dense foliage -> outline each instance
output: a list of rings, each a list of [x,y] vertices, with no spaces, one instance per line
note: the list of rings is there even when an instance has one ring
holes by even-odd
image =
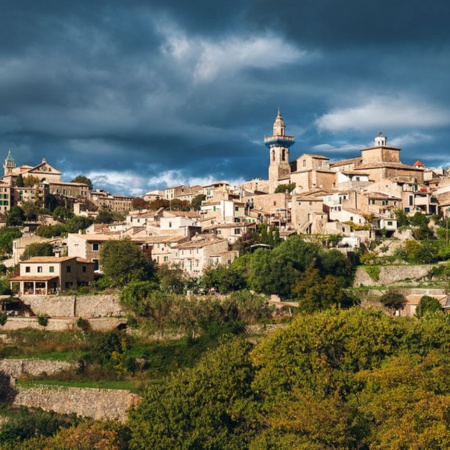
[[[107,241],[102,245],[100,253],[100,261],[104,274],[112,280],[113,285],[118,286],[124,286],[133,281],[143,281],[151,278],[154,270],[151,262],[146,257],[139,246],[135,245],[130,239],[123,239],[119,240],[111,240]]]
[[[321,449],[418,448],[449,449],[448,414],[450,407],[450,388],[447,382],[450,371],[448,348],[450,344],[450,317],[439,312],[419,320],[389,317],[383,313],[355,308],[345,311],[332,310],[298,317],[291,326],[265,339],[251,351],[247,342],[237,339],[226,342],[208,355],[193,369],[186,369],[166,379],[163,384],[149,387],[142,402],[129,418],[132,432],[131,449],[160,448],[207,449]]]
[[[294,287],[299,280],[301,274],[310,268],[316,268],[321,277],[331,276],[336,278],[337,284],[342,287],[348,286],[352,281],[353,269],[351,262],[340,252],[336,250],[327,250],[319,244],[305,242],[300,237],[296,236],[281,243],[272,250],[258,249],[254,253],[240,258],[233,263],[233,267],[237,269],[246,280],[248,287],[258,292],[268,294],[277,294],[284,298],[291,298],[295,297]]]
[[[33,257],[44,256],[53,256],[53,248],[51,244],[47,243],[32,243],[27,246],[22,254],[20,259],[23,261]]]

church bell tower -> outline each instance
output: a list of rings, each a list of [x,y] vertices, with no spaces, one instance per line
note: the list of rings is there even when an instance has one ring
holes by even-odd
[[[278,185],[284,183],[289,183],[290,175],[289,152],[289,148],[295,143],[294,136],[287,136],[285,133],[285,125],[279,110],[273,126],[273,135],[268,137],[264,137],[264,142],[270,151],[270,160],[268,176],[269,180],[269,193],[273,193]]]
[[[10,149],[3,165],[4,169],[4,176],[6,176],[10,175],[15,167],[16,167],[15,162],[11,154],[11,153]]]

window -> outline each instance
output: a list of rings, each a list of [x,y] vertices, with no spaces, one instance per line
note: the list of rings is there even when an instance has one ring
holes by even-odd
[[[93,251],[98,251],[99,249],[99,244],[97,243],[93,243],[92,246]]]
[[[38,266],[37,268],[37,272],[40,273],[44,272],[43,271],[43,267],[42,266]]]
[[[234,231],[234,234],[239,235],[237,234],[241,234],[241,229],[240,228],[236,228]]]
[[[387,222],[388,226],[392,226],[393,224],[393,222],[391,221],[389,221]]]
[[[71,272],[71,266],[66,266],[66,272],[69,273]]]
[[[239,211],[239,207],[237,206],[235,206],[235,211],[238,212]]]
[[[86,273],[87,269],[86,266],[82,266],[82,272],[85,273]]]
[[[353,221],[353,216],[350,216],[350,221]]]
[[[50,273],[54,273],[54,266],[49,266],[49,271]]]
[[[25,272],[28,273],[30,273],[31,269],[30,266],[26,266],[25,268]]]
[[[164,262],[168,262],[168,256],[164,256]]]

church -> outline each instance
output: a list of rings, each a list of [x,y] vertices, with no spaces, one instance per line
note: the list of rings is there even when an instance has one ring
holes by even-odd
[[[359,157],[332,162],[329,158],[323,155],[305,153],[291,162],[289,156],[291,147],[296,143],[293,135],[287,135],[285,125],[279,110],[273,125],[273,135],[264,137],[264,143],[269,150],[270,161],[268,171],[269,194],[274,193],[278,185],[296,183],[296,193],[307,192],[316,189],[325,189],[329,190],[338,189],[340,183],[344,180],[363,182],[377,182],[387,179],[400,183],[422,184],[424,180],[424,169],[423,165],[410,166],[402,163],[400,159],[400,148],[387,145],[387,137],[380,132],[375,138],[373,146],[362,149]]]

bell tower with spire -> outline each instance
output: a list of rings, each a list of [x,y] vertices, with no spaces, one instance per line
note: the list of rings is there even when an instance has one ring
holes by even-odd
[[[270,151],[270,161],[268,174],[269,182],[269,193],[273,193],[278,185],[284,183],[289,183],[290,175],[291,171],[289,161],[289,148],[295,143],[294,136],[287,136],[285,133],[285,125],[283,119],[279,110],[273,126],[273,135],[268,137],[264,137],[264,142]]]
[[[11,175],[14,168],[16,167],[15,162],[11,154],[11,153],[10,149],[3,165],[4,171],[4,176],[6,176]]]

